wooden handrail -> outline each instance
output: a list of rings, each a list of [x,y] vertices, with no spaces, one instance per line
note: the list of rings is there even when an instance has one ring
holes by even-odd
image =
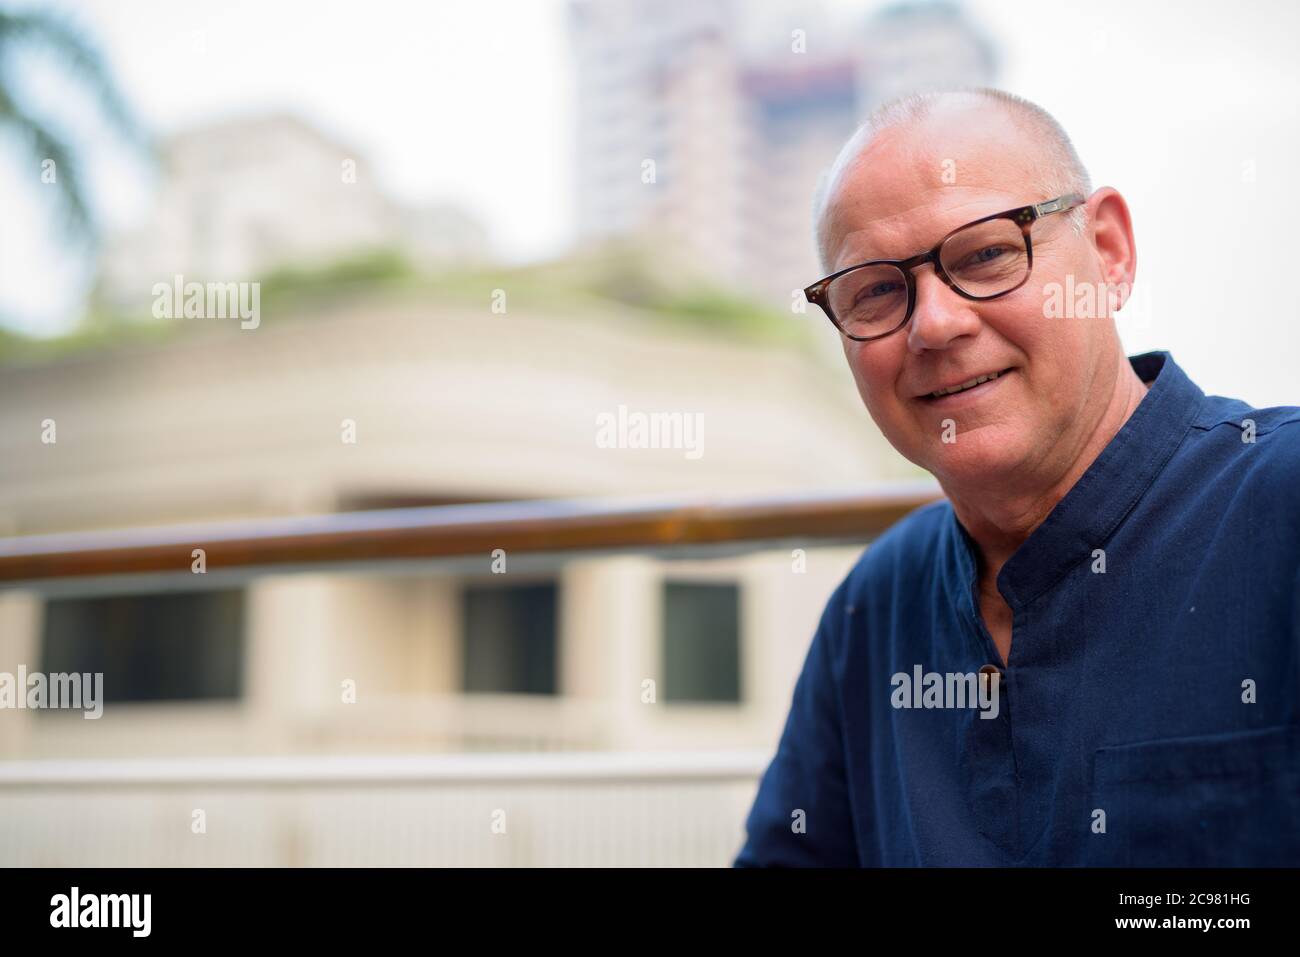
[[[664,549],[729,543],[861,541],[875,537],[908,512],[942,495],[932,483],[880,487],[860,494],[707,501],[600,502],[544,500],[337,513],[325,515],[21,537],[0,539],[0,583],[121,575],[189,572],[195,548],[203,548],[208,571],[288,565],[292,566],[468,557],[503,549],[508,555]]]

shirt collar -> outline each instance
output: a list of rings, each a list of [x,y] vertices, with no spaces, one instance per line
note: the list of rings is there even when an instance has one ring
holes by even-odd
[[[1128,358],[1134,370],[1150,387],[1134,412],[1084,474],[1010,558],[999,572],[997,587],[1013,611],[1024,606],[1055,585],[1073,567],[1102,546],[1165,467],[1197,415],[1205,393],[1190,380],[1168,352],[1151,352]],[[972,584],[976,573],[975,544],[953,513],[952,520],[959,533],[951,537],[966,547],[958,549],[958,560]]]

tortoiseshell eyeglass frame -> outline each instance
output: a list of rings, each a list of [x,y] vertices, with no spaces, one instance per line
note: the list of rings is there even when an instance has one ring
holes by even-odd
[[[916,285],[913,269],[927,263],[932,264],[939,279],[961,297],[975,301],[986,301],[1004,296],[1023,286],[1032,271],[1033,258],[1030,231],[1032,224],[1044,216],[1073,209],[1085,203],[1087,198],[1078,193],[1071,193],[1044,202],[1023,206],[992,214],[960,226],[946,234],[929,250],[903,260],[874,260],[849,266],[819,280],[803,290],[808,301],[819,306],[839,331],[853,341],[873,341],[893,334],[907,325],[912,316],[916,302]],[[1027,260],[1025,275],[1015,286],[987,296],[978,296],[965,291],[953,281],[943,266],[940,256],[943,246],[952,236],[975,225],[997,219],[1009,219],[1018,224],[1024,237]],[[826,296],[827,289],[834,280],[846,274],[862,268],[882,265],[897,266],[905,279],[908,297],[907,308],[901,321],[886,332],[868,336],[855,335],[847,331],[836,318]]]

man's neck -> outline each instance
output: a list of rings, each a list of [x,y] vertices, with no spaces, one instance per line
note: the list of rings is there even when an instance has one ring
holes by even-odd
[[[1108,400],[1093,428],[1081,438],[1074,450],[1069,451],[1043,475],[1036,476],[1028,481],[996,488],[984,487],[969,489],[951,487],[941,482],[958,518],[978,547],[980,588],[983,595],[997,596],[996,579],[1002,566],[1084,474],[1137,408],[1149,388],[1137,375],[1125,356],[1119,352],[1120,367]]]

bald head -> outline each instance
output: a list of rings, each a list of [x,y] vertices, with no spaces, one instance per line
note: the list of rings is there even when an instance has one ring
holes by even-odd
[[[1088,175],[1067,134],[1052,116],[1032,102],[990,87],[906,94],[877,108],[843,146],[833,163],[821,176],[814,199],[814,225],[819,258],[824,272],[834,272],[845,186],[860,187],[851,200],[858,209],[871,203],[872,195],[861,195],[862,178],[857,175],[865,165],[893,162],[922,167],[924,175],[936,180],[948,173],[953,184],[961,184],[966,173],[956,155],[961,151],[959,140],[985,139],[997,154],[1005,154],[1005,175],[1022,179],[1020,184],[1034,194],[1024,199],[1038,201],[1076,191],[1086,196],[1091,192]],[[1081,207],[1067,214],[1076,232],[1082,232],[1085,212]],[[898,180],[897,187],[905,191],[917,171],[914,167]],[[898,250],[897,255],[907,255],[917,250]],[[879,184],[878,175],[869,179]],[[989,170],[972,171],[987,175]]]

